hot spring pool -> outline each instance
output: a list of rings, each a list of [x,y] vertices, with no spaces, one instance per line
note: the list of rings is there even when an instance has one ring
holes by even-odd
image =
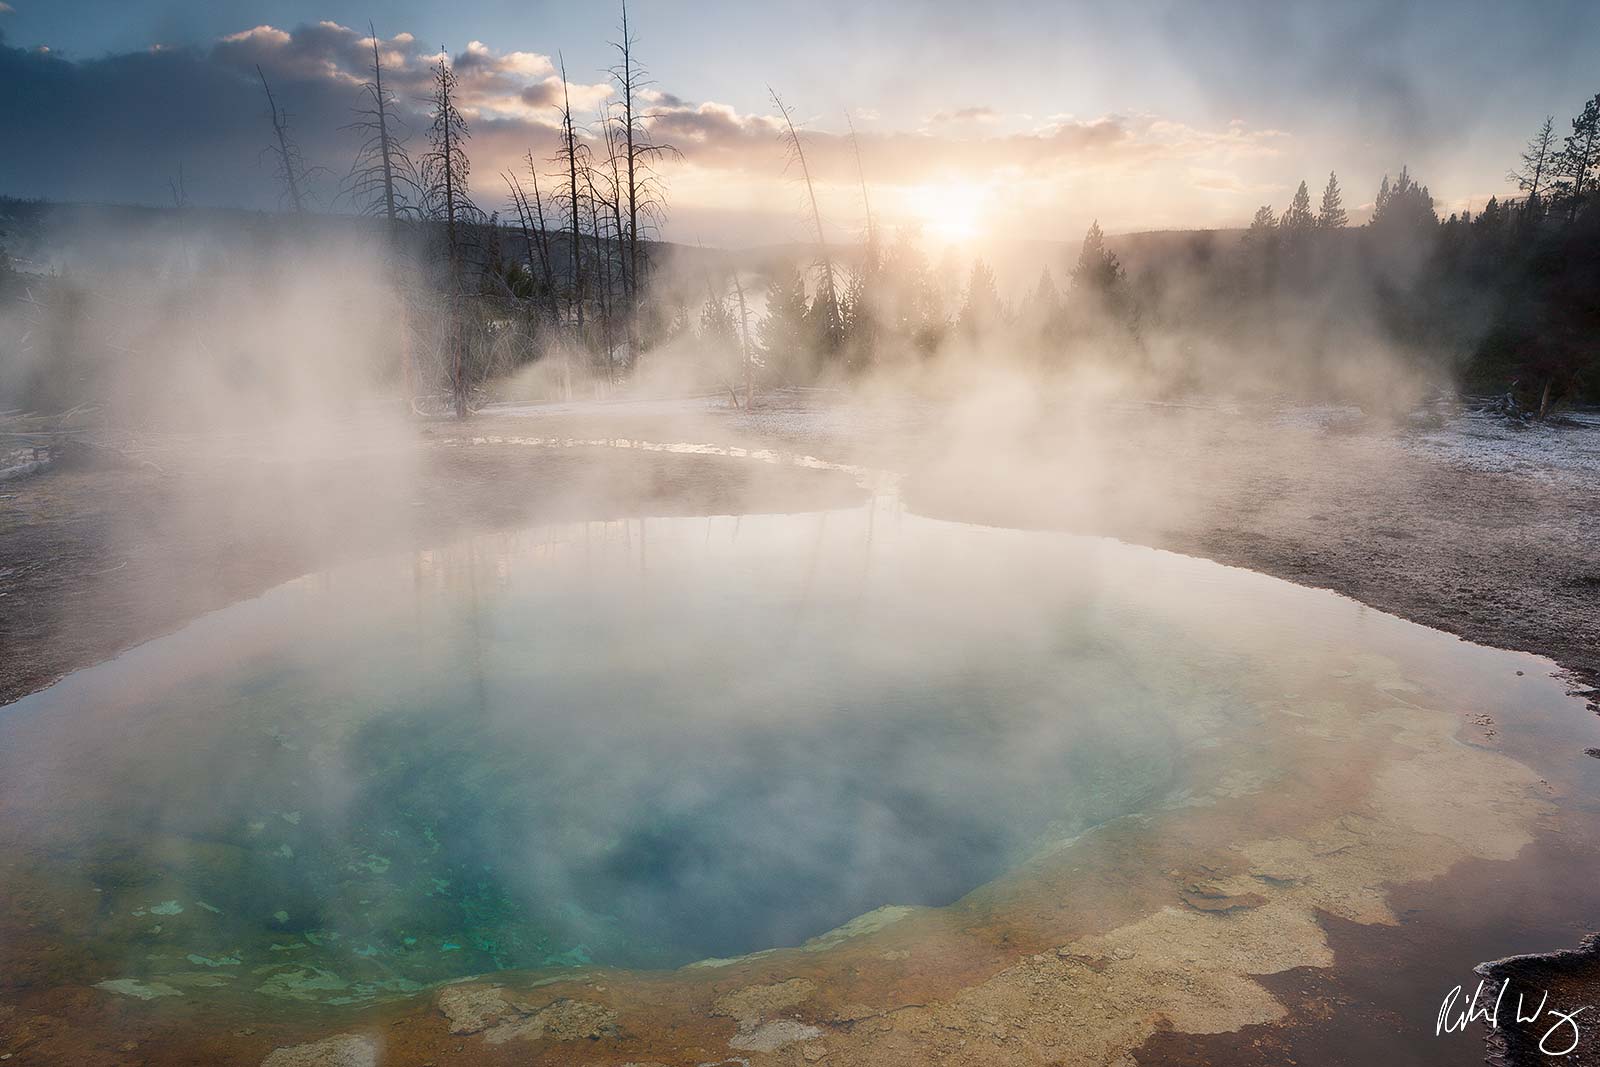
[[[800,515],[651,519],[535,528],[312,575],[204,618],[15,704],[0,714],[0,826],[12,891],[50,904],[71,959],[37,969],[37,982],[73,979],[139,999],[224,996],[354,1005],[501,968],[666,968],[808,942],[878,908],[942,906],[1062,849],[1094,827],[1256,796],[1264,807],[1358,730],[1354,706],[1428,704],[1426,680],[1477,672],[1509,685],[1504,664],[1348,601],[1207,563],[1096,539],[968,526],[872,508]]]

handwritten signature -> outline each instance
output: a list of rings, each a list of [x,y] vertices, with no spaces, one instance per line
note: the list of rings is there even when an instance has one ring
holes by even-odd
[[[1543,1023],[1548,1026],[1539,1042],[1539,1050],[1543,1055],[1556,1057],[1568,1055],[1576,1049],[1582,1036],[1576,1017],[1594,1006],[1586,1005],[1570,1011],[1563,1011],[1549,1005],[1549,994],[1547,990],[1537,994],[1517,992],[1512,1018],[1516,1025]],[[1458,984],[1444,998],[1440,1006],[1436,1026],[1436,1036],[1464,1031],[1470,1022],[1484,1022],[1492,1031],[1500,1027],[1502,1007],[1507,1004],[1512,985],[1510,979],[1503,982],[1490,1000],[1483,997],[1488,980],[1480,980],[1470,999],[1463,1002],[1464,988]],[[1553,1042],[1568,1041],[1562,1049],[1546,1047]]]

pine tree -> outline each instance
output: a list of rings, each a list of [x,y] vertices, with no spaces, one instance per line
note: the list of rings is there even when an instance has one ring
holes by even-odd
[[[1403,166],[1392,187],[1386,174],[1383,179],[1375,203],[1374,213],[1370,225],[1378,229],[1395,229],[1430,228],[1437,225],[1438,219],[1428,188],[1415,182],[1410,176],[1407,168]]]
[[[958,319],[958,329],[969,339],[975,339],[999,323],[1002,311],[1000,298],[992,270],[981,259],[975,261],[970,274],[964,303]]]
[[[1316,224],[1316,217],[1312,214],[1307,184],[1303,180],[1299,185],[1288,209],[1284,212],[1278,226],[1288,235],[1296,236],[1309,232]]]
[[[808,313],[808,305],[803,278],[795,270],[771,279],[768,290],[766,313],[759,326],[761,347],[770,364],[796,366],[806,351],[805,343]]]
[[[1263,252],[1276,246],[1278,225],[1276,215],[1270,205],[1262,205],[1255,213],[1243,239],[1246,246]]]
[[[884,263],[875,243],[869,241],[863,261],[850,275],[849,283],[841,301],[840,312],[847,363],[852,370],[859,370],[871,364],[875,358],[884,294]]]
[[[1086,290],[1105,293],[1116,287],[1124,279],[1124,271],[1116,255],[1105,247],[1103,233],[1096,219],[1087,232],[1081,248],[1077,263],[1072,272],[1072,286],[1075,291]]]
[[[1024,301],[1022,316],[1030,321],[1043,322],[1053,318],[1060,306],[1060,295],[1049,268],[1044,267],[1038,281],[1031,294]]]
[[[1342,205],[1342,195],[1335,173],[1331,171],[1322,196],[1321,204],[1317,219],[1317,228],[1324,230],[1336,229],[1346,227],[1348,220],[1347,215]]]
[[[734,350],[737,344],[737,326],[735,312],[721,295],[711,291],[701,311],[699,335],[702,342],[706,347],[719,354]]]
[[[1568,213],[1569,221],[1575,217],[1583,197],[1593,192],[1600,176],[1594,173],[1600,165],[1600,93],[1587,102],[1577,118],[1572,119],[1572,133],[1566,137],[1557,165],[1560,187],[1569,204]]]
[[[925,352],[935,351],[942,338],[946,324],[940,287],[936,277],[929,267],[916,231],[902,228],[888,250],[879,273],[882,295],[882,320],[886,329],[908,339],[913,347]]]

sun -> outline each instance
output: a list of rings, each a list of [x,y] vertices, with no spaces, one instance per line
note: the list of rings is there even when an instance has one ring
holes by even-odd
[[[949,181],[911,187],[906,194],[908,213],[920,226],[927,240],[938,245],[964,245],[972,242],[983,234],[985,210],[989,195],[989,189],[974,183],[958,181]]]

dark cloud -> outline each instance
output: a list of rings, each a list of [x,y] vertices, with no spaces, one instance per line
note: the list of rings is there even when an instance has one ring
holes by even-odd
[[[286,31],[264,25],[226,36],[209,47],[160,48],[74,61],[43,51],[11,47],[0,30],[0,137],[27,150],[0,154],[0,193],[61,199],[161,202],[169,196],[168,179],[183,165],[190,195],[198,203],[266,208],[278,203],[272,170],[262,151],[271,135],[256,68],[265,73],[309,164],[329,171],[315,183],[322,204],[334,204],[338,180],[355,148],[347,130],[372,62],[372,38],[349,28],[323,21]],[[477,43],[451,59],[458,75],[460,103],[496,151],[513,160],[529,149],[544,155],[550,124],[529,110],[548,106],[560,90],[545,57],[528,53],[497,54]],[[379,42],[387,86],[395,92],[400,120],[412,131],[425,130],[436,53],[404,34]],[[574,86],[575,104],[592,105],[602,87]]]
[[[558,77],[527,86],[519,93],[521,101],[530,107],[541,108],[558,107],[561,102],[561,91],[562,83]]]

